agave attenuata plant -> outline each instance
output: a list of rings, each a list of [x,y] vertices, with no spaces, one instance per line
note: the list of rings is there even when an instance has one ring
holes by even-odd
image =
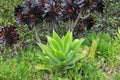
[[[38,44],[41,48],[42,50],[42,56],[41,56],[44,60],[48,62],[55,68],[69,69],[74,67],[77,61],[81,60],[81,59],[85,58],[88,52],[88,47],[87,49],[83,49],[82,50],[81,45],[84,40],[85,39],[77,39],[73,40],[72,32],[68,31],[66,35],[61,38],[58,35],[54,30],[53,33],[52,37],[47,36],[48,44],[49,45],[46,45],[38,43]]]

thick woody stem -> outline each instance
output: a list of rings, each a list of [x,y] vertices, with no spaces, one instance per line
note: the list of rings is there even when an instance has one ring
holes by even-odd
[[[72,22],[71,26],[72,24],[71,28],[72,33],[73,32],[75,27],[77,24],[81,16],[81,11],[78,15],[77,20],[76,18],[75,22]]]

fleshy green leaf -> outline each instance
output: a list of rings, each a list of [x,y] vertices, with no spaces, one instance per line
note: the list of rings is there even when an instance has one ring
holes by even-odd
[[[81,53],[75,53],[75,55],[70,61],[68,64],[73,64],[79,60],[80,60],[86,57],[87,56],[88,50],[84,49]],[[88,49],[88,48],[87,47],[87,49]]]
[[[53,30],[53,39],[54,39],[58,42],[60,47],[61,47],[61,48],[63,52],[64,47],[63,46],[62,38],[61,40],[57,33]]]
[[[47,36],[48,41],[52,49],[55,50],[53,49],[63,51],[60,45],[62,43],[59,43],[59,42],[52,38]]]
[[[68,63],[69,62],[73,59],[75,55],[73,51],[69,52],[69,53],[66,57],[66,61],[65,59],[64,63]]]
[[[89,54],[90,58],[94,59],[95,55],[95,52],[97,48],[97,40],[93,40],[92,45],[91,43],[90,53]]]
[[[72,42],[71,50],[76,51],[77,51],[78,47],[79,49],[81,45],[84,40],[85,39],[79,39],[81,40],[75,39],[73,43]]]
[[[55,51],[55,55],[59,60],[63,61],[65,58],[65,57],[64,53],[61,52],[57,50]]]
[[[64,42],[63,40],[64,44],[64,52],[67,56],[67,53],[69,53],[71,44],[72,44],[73,39],[72,36],[72,32],[68,31],[65,37],[64,38]]]
[[[56,58],[55,54],[54,56],[54,51],[49,47],[42,44],[40,46],[42,49],[44,53],[45,54],[52,60],[54,61],[52,62],[59,63],[60,63],[60,60]]]

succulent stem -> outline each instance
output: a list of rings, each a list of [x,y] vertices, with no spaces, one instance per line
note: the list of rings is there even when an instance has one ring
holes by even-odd
[[[35,36],[38,43],[42,43],[41,42],[39,35],[39,29],[38,31],[37,26],[34,27],[35,32]]]

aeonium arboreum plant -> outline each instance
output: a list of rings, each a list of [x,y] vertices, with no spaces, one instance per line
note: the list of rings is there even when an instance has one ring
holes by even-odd
[[[19,39],[19,35],[17,30],[15,26],[9,25],[11,26],[6,26],[2,28],[0,28],[0,47],[3,46],[3,45],[12,47],[15,43],[17,43]]]
[[[42,59],[46,61],[52,65],[52,68],[63,69],[69,69],[75,67],[76,62],[86,57],[86,56],[88,52],[88,48],[84,49],[81,48],[81,45],[84,40],[85,39],[77,39],[73,40],[72,32],[68,31],[66,35],[61,38],[58,35],[54,30],[53,32],[53,36],[51,37],[47,36],[47,39],[49,44],[47,45],[38,43],[39,47],[40,46],[42,50],[42,56],[40,57],[44,58]]]
[[[88,14],[92,12],[92,13],[96,11],[97,11],[97,12],[102,14],[104,9],[104,0],[24,0],[22,4],[19,4],[19,5],[15,7],[15,11],[14,11],[15,13],[16,21],[19,25],[23,24],[27,24],[28,28],[30,29],[35,25],[45,22],[50,23],[54,23],[54,22],[58,24],[59,20],[60,21],[68,22],[69,20],[74,21],[77,19],[77,16],[80,20],[79,15],[79,14],[83,15]],[[91,27],[93,26],[89,24],[91,23],[86,23],[89,25],[86,25]],[[80,18],[81,17],[83,16],[80,16]]]

